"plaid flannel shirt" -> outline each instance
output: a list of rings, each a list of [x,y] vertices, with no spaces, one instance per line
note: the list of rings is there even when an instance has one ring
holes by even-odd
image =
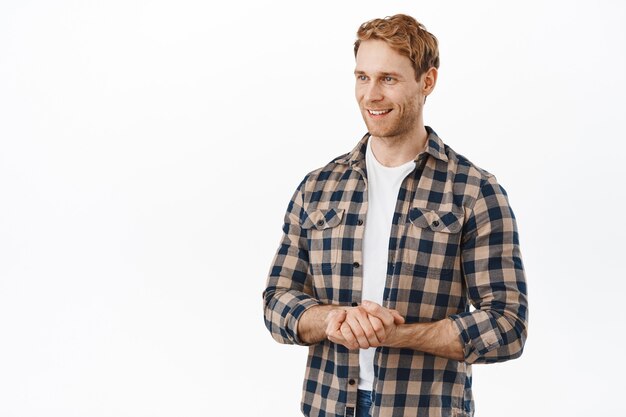
[[[429,134],[426,149],[416,157],[416,169],[403,180],[396,205],[389,242],[387,275],[383,298],[385,307],[398,310],[408,323],[429,322],[449,318],[457,325],[466,360],[456,361],[410,349],[378,347],[375,354],[372,416],[473,416],[474,408],[471,386],[471,364],[506,361],[521,355],[527,332],[527,293],[515,219],[505,191],[491,174],[477,167],[443,143],[433,130],[427,127]],[[284,221],[282,240],[273,261],[263,296],[265,323],[275,340],[281,343],[303,345],[296,331],[299,318],[309,308],[318,304],[355,305],[361,301],[362,275],[364,222],[367,209],[367,179],[365,163],[367,134],[351,152],[308,174],[298,187],[288,206]],[[310,346],[303,388],[302,411],[305,416],[354,416],[359,370],[359,352],[325,340]]]

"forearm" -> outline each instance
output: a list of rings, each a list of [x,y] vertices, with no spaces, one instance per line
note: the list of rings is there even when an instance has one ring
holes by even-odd
[[[526,311],[523,307],[517,308],[514,303],[509,306],[510,311],[491,309],[487,303],[484,309],[461,313],[450,317],[454,322],[459,330],[461,339],[464,343],[465,359],[466,363],[488,363],[501,362],[519,357],[522,353],[527,331]]]
[[[430,323],[415,323],[399,325],[391,338],[384,345],[397,348],[408,348],[451,359],[460,361],[464,361],[464,353],[458,330],[453,321],[449,319],[445,319]]]
[[[313,298],[309,294],[293,289],[289,289],[273,286],[268,286],[264,292],[264,312],[265,324],[272,336],[277,342],[285,344],[293,344],[302,345],[303,343],[297,336],[297,325],[302,315],[310,308],[319,305],[319,301]]]
[[[310,344],[318,343],[326,339],[326,318],[331,311],[344,308],[334,305],[319,305],[310,308],[302,314],[298,322],[297,329],[298,338],[305,343]]]

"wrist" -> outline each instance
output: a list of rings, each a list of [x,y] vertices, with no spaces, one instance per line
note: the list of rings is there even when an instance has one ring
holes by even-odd
[[[297,328],[298,337],[306,344],[311,344],[318,343],[326,339],[326,319],[331,312],[337,310],[345,310],[342,307],[333,305],[316,305],[303,312],[298,321]]]
[[[407,348],[411,339],[411,326],[406,324],[395,325],[395,328],[389,335],[386,339],[384,345],[388,347],[399,348]]]

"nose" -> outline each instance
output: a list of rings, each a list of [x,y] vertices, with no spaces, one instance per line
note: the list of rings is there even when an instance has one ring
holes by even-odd
[[[367,102],[373,102],[380,101],[384,98],[382,92],[380,85],[376,82],[370,82],[366,87],[366,89],[364,97]]]

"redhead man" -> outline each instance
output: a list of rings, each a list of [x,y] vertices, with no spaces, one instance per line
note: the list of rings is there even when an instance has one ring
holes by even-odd
[[[528,313],[527,292],[515,218],[505,191],[493,176],[447,146],[431,127],[423,125],[423,108],[437,81],[439,58],[437,39],[411,16],[399,15],[368,21],[359,27],[355,46],[355,96],[368,131],[352,151],[309,173],[297,188],[287,208],[280,245],[272,264],[264,293],[265,324],[277,342],[308,346],[309,351],[303,388],[302,411],[305,416],[425,416],[474,416],[474,404],[471,386],[471,364],[507,361],[521,356],[526,338]]]

